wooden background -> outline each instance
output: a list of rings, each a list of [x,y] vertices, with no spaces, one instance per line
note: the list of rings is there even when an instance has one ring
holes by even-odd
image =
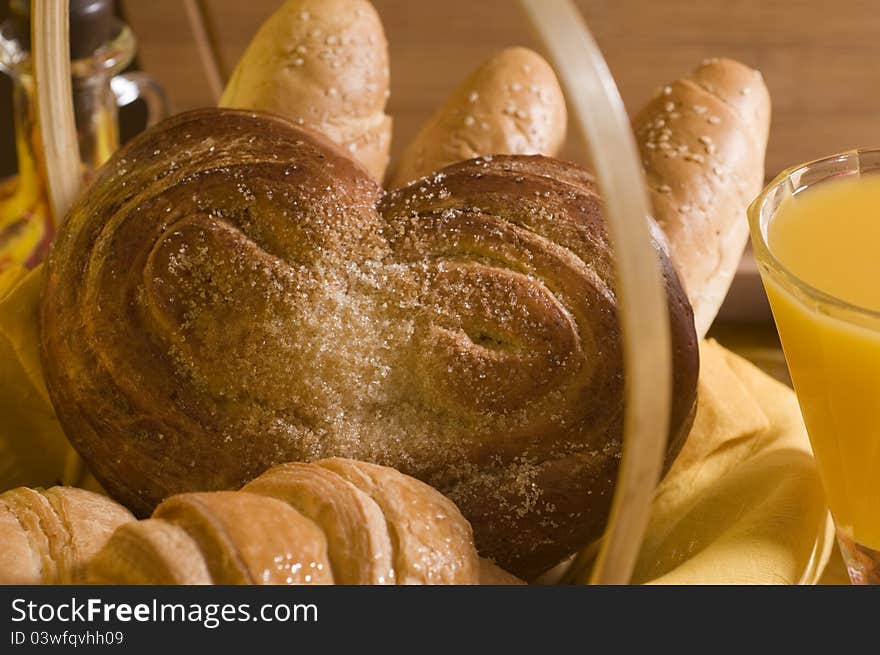
[[[707,56],[731,56],[762,70],[770,89],[774,112],[767,166],[768,177],[791,164],[859,145],[880,145],[880,2],[874,0],[676,0],[577,0],[607,59],[629,110],[634,112],[657,86],[686,72]],[[422,122],[466,73],[498,48],[513,44],[535,45],[514,0],[373,0],[385,23],[391,49],[392,91],[388,109],[395,119],[395,149],[397,153]],[[140,39],[140,66],[163,81],[177,110],[210,104],[214,101],[182,0],[121,0],[121,8]],[[262,20],[280,4],[280,0],[197,0],[205,13],[208,38],[218,54],[220,75],[226,77]],[[576,153],[577,141],[571,136],[568,154]]]

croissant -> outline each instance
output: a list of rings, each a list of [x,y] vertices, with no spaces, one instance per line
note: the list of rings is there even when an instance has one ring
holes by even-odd
[[[386,196],[361,168],[327,140],[274,116],[212,108],[179,115],[134,139],[103,167],[62,224],[46,265],[41,310],[41,354],[49,392],[66,433],[109,493],[143,516],[172,493],[234,489],[275,463],[345,457],[390,466],[434,486],[454,501],[472,524],[479,551],[521,577],[534,576],[602,533],[621,449],[623,380],[611,254],[595,186],[587,174],[572,165],[541,157],[495,157],[461,163]],[[698,355],[690,307],[669,261],[658,249],[665,273],[675,351],[674,404],[669,446],[670,462],[688,432],[695,401]]]
[[[291,463],[275,466],[237,492],[186,493],[172,497],[160,504],[151,518],[121,526],[88,565],[88,581],[101,584],[478,584],[482,579],[495,584],[513,584],[516,580],[488,562],[480,562],[473,544],[470,526],[454,505],[433,488],[391,469],[352,460],[330,459],[309,464]]]
[[[0,584],[59,584],[82,583],[85,577],[85,565],[102,547],[117,527],[135,520],[129,511],[109,498],[89,491],[68,487],[54,487],[47,490],[19,487],[0,494]]]

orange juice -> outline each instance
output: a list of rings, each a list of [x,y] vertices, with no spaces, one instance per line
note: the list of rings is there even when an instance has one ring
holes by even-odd
[[[785,276],[765,275],[764,282],[834,519],[843,537],[880,552],[880,175],[834,179],[817,185],[783,201],[768,226],[766,240],[769,251],[783,267],[806,284],[843,302],[802,292],[802,286],[783,281]],[[846,307],[846,303],[877,313]]]

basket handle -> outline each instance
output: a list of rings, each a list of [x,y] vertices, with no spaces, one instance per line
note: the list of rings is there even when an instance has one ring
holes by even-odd
[[[670,329],[665,290],[657,253],[651,241],[647,218],[651,212],[634,136],[621,98],[610,71],[583,19],[570,0],[519,0],[522,7],[539,36],[560,78],[578,126],[581,130],[602,191],[607,227],[615,253],[619,318],[623,340],[625,392],[623,453],[609,519],[591,577],[592,584],[625,584],[630,581],[647,524],[653,494],[661,472],[669,426],[672,376]]]
[[[47,188],[50,211],[56,226],[62,221],[79,193],[82,183],[78,138],[75,125],[71,77],[69,35],[69,0],[34,0],[31,23],[37,114],[37,122],[43,149],[44,178]],[[81,482],[85,468],[77,452],[68,444],[62,480],[65,485],[75,485]]]

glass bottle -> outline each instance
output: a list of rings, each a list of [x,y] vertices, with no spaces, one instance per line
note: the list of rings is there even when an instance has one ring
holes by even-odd
[[[130,29],[113,15],[112,0],[70,0],[71,71],[75,118],[84,180],[110,156],[119,144],[118,108],[140,97],[147,101],[148,123],[156,122],[165,112],[165,99],[160,87],[149,77],[140,73],[118,74],[131,62],[136,50],[136,41]],[[28,0],[10,0],[11,17],[0,26],[0,70],[10,76],[13,82],[13,107],[18,174],[0,182],[0,272],[13,265],[36,266],[45,256],[55,232],[56,219],[49,210],[39,130],[37,125],[34,81],[30,53],[30,4]]]

